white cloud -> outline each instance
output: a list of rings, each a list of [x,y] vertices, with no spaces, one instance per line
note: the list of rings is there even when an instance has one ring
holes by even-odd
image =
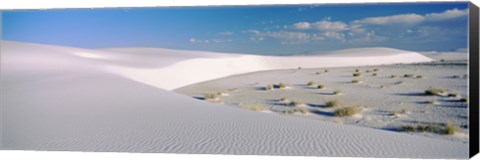
[[[254,33],[255,35],[259,35],[260,33],[260,31],[256,30],[252,30],[254,29],[250,30],[243,31],[243,33]]]
[[[468,14],[468,9],[460,10],[456,8],[453,9],[444,11],[445,12],[439,13],[434,13],[426,14],[425,17],[427,20],[432,21],[438,21],[452,19],[460,17],[467,16]]]
[[[347,22],[339,21],[332,21],[330,17],[325,18],[321,20],[312,22],[302,21],[288,25],[273,25],[261,31],[253,29],[240,32],[249,35],[250,40],[258,42],[272,39],[277,40],[282,44],[296,44],[327,40],[328,41],[336,41],[354,43],[363,43],[389,41],[394,40],[416,38],[420,37],[426,39],[441,30],[432,27],[443,27],[429,22],[434,22],[450,20],[458,18],[463,18],[468,15],[468,9],[460,10],[455,8],[436,13],[421,14],[409,13],[386,16],[368,17]],[[266,21],[265,24],[269,23],[273,23],[273,21]],[[444,26],[442,32],[447,29]],[[210,42],[218,43],[215,40]],[[464,33],[460,31],[458,33]]]
[[[320,21],[313,23],[312,22],[312,27],[319,30],[324,31],[340,31],[348,29],[348,25],[346,23],[339,21],[334,21],[334,22],[327,20],[322,20],[324,21]]]
[[[342,42],[345,41],[345,35],[343,33],[330,31],[329,32],[325,32],[322,34],[326,37],[342,41]]]
[[[233,35],[234,35],[234,32],[224,31],[226,32],[219,32],[218,35],[226,36]]]
[[[469,15],[468,14],[468,9],[460,10],[456,8],[453,9],[444,11],[445,12],[437,13],[431,13],[423,15],[415,14],[402,14],[389,16],[375,17],[371,17],[353,21],[351,24],[368,25],[399,25],[397,24],[410,25],[415,24],[427,21],[440,21],[452,19],[461,17]]]
[[[311,27],[310,23],[306,22],[301,22],[293,24],[293,27],[296,29],[302,30],[306,29],[310,29]]]
[[[365,32],[365,33],[361,35],[356,37],[349,40],[347,41],[350,43],[359,44],[363,44],[375,42],[379,42],[386,41],[388,38],[384,36],[382,36],[376,35],[375,31],[368,31],[370,32]]]
[[[193,38],[191,38],[189,39],[190,43],[196,44],[207,43],[222,43],[231,42],[234,40],[230,39],[222,40],[221,39],[217,39],[207,40],[209,39],[204,40],[200,40]]]
[[[317,34],[312,34],[301,32],[282,31],[274,32],[269,32],[271,31],[264,32],[249,30],[249,33],[253,33],[253,34],[250,38],[250,40],[255,41],[263,41],[267,39],[265,38],[270,38],[274,39],[279,40],[281,44],[297,44],[310,42],[324,40],[325,38]]]
[[[340,31],[348,29],[348,25],[346,23],[339,21],[331,21],[328,19],[324,20],[311,23],[307,22],[300,22],[293,24],[293,28],[300,30],[311,29],[316,29],[322,31]]]
[[[202,40],[198,40],[194,38],[190,38],[190,40],[189,41],[194,44],[200,43],[204,43],[203,42]]]
[[[401,14],[399,15],[387,16],[379,17],[375,17],[365,18],[360,20],[356,20],[352,22],[353,24],[366,25],[364,24],[383,25],[404,24],[414,24],[422,21],[426,18],[422,16],[417,14]]]

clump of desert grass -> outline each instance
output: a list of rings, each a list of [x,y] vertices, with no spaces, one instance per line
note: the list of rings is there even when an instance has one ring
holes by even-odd
[[[338,100],[329,100],[331,101],[328,101],[325,103],[325,107],[329,108],[338,107],[340,106],[340,101]]]
[[[354,78],[355,77],[358,77],[362,75],[360,72],[355,72],[357,73],[353,73]]]
[[[442,95],[446,93],[446,90],[445,89],[437,88],[432,88],[430,87],[429,89],[425,90],[425,94],[428,95],[433,96],[438,95]]]
[[[411,113],[411,109],[407,107],[404,107],[400,109],[400,110],[392,112],[393,115],[397,115],[397,116],[401,115],[410,114]]]
[[[310,81],[306,84],[309,86],[314,86],[315,84],[315,82],[314,81]]]
[[[430,100],[426,100],[425,103],[430,104],[437,104],[438,102],[436,100],[432,99]]]
[[[415,76],[412,74],[404,74],[403,78],[404,77],[407,78],[411,78]]]
[[[281,111],[282,114],[288,114],[286,115],[291,114],[293,114],[298,113],[303,114],[303,115],[308,113],[309,111],[309,109],[304,107],[299,107],[301,108],[295,108]]]
[[[418,75],[414,78],[420,79],[425,78],[421,75]]]
[[[452,123],[447,123],[444,128],[440,125],[436,124],[425,124],[409,125],[405,125],[400,127],[399,130],[405,132],[428,132],[447,135],[452,135],[456,133],[460,132],[460,128],[456,125]]]
[[[463,77],[464,78],[468,78],[470,76],[468,74],[464,74]]]
[[[222,96],[228,96],[229,95],[227,91],[223,90],[224,91],[219,91],[218,90],[217,95]]]
[[[452,135],[456,133],[460,132],[460,128],[456,125],[453,123],[447,123],[445,129],[444,133],[448,135]]]
[[[469,98],[467,97],[463,97],[458,101],[463,102],[464,102],[468,103],[469,102]]]
[[[459,97],[459,94],[457,93],[455,93],[451,92],[453,93],[449,93],[448,92],[447,97]]]
[[[361,72],[361,70],[359,69],[355,69],[355,72]]]
[[[453,75],[451,78],[457,79],[455,78],[460,78],[460,76],[458,75]]]
[[[274,84],[273,87],[277,89],[284,89],[288,87],[288,84],[284,83],[280,83],[278,84]]]
[[[266,108],[268,107],[263,106],[265,105],[259,104],[255,104],[251,105],[246,105],[240,106],[240,108],[250,110],[260,112],[269,110]]]
[[[338,90],[334,90],[333,93],[334,95],[338,95],[342,94],[342,90],[336,89]]]
[[[204,99],[207,100],[218,100],[219,99],[219,95],[216,93],[208,93],[204,95]]]
[[[372,76],[377,76],[377,73],[373,73]]]
[[[280,102],[287,103],[291,102],[291,100],[290,99],[286,97],[283,97],[279,99]]]
[[[400,131],[407,132],[429,132],[436,133],[440,134],[443,133],[442,128],[440,125],[431,124],[421,125],[423,124],[420,124],[416,125],[404,125],[399,128]]]
[[[220,98],[220,94],[218,93],[206,93],[208,94],[204,94],[203,99],[203,100],[215,103],[220,103],[222,102]]]
[[[359,113],[360,112],[360,108],[357,106],[352,106],[350,107],[346,107],[338,109],[334,111],[334,116],[341,117],[352,116]]]
[[[264,89],[267,90],[273,90],[274,89],[273,85],[267,85],[267,87],[266,85]]]
[[[372,70],[374,71],[375,72],[379,71],[380,70],[376,68]]]
[[[297,100],[293,100],[289,102],[288,105],[298,107],[303,106],[306,104],[302,102]]]
[[[269,90],[280,89],[284,89],[288,87],[288,84],[284,83],[280,83],[278,84],[268,85],[264,87],[265,90]]]
[[[357,79],[353,80],[352,79],[351,83],[361,83],[361,81],[359,80],[355,80]]]
[[[325,86],[324,84],[318,84],[317,87],[318,89],[322,89],[326,87]]]
[[[395,75],[391,75],[390,78],[397,78],[397,76]]]
[[[317,75],[318,75],[322,74],[319,72],[314,73]]]
[[[299,70],[303,68],[301,67],[296,68],[299,69]]]
[[[324,72],[329,72],[329,70],[325,69]]]

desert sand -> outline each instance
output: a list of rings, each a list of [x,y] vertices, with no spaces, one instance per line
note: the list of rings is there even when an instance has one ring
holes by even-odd
[[[374,55],[366,58],[358,56],[354,64],[348,57],[336,56],[329,57],[323,56],[272,57],[232,54],[220,54],[208,52],[193,55],[194,51],[185,51],[178,57],[162,52],[157,57],[153,49],[144,49],[142,53],[133,53],[127,49],[110,49],[94,50],[6,41],[1,41],[1,65],[2,149],[15,150],[56,150],[79,151],[136,152],[223,154],[295,155],[310,156],[437,158],[468,158],[468,144],[461,141],[394,132],[360,125],[340,125],[324,119],[307,118],[299,116],[287,116],[270,112],[257,112],[236,107],[230,105],[235,99],[250,103],[251,94],[242,100],[237,93],[266,92],[255,88],[266,84],[284,80],[293,86],[287,91],[295,92],[300,87],[304,87],[301,91],[308,90],[307,86],[296,85],[306,83],[302,76],[327,76],[322,74],[333,74],[344,78],[321,81],[329,89],[336,85],[344,85],[342,97],[348,98],[353,92],[349,88],[379,89],[365,85],[377,85],[375,81],[388,83],[383,80],[363,77],[365,82],[355,86],[346,82],[352,80],[349,66],[378,65],[384,64],[428,62],[432,60],[415,52],[403,52],[390,55]],[[221,95],[222,104],[208,102],[170,91],[174,89],[179,92],[186,94],[189,87],[199,87],[203,93],[219,89],[235,89]],[[464,82],[445,87],[459,92],[463,96]],[[329,72],[318,75],[314,74],[317,69],[305,68],[328,68]],[[437,110],[437,106],[428,111],[450,114],[448,110]],[[436,74],[422,72],[426,79],[432,78]],[[419,79],[404,79],[407,85]],[[327,96],[313,90],[305,93],[319,93],[313,96]],[[380,69],[378,77],[383,77],[387,74]],[[365,105],[369,108],[374,109],[367,101]],[[316,103],[320,103],[324,100],[319,98]],[[301,93],[287,93],[288,96]],[[260,100],[254,103],[262,103],[266,101]],[[296,73],[301,76],[288,76]],[[438,84],[451,84],[448,82],[442,82]],[[419,87],[419,93],[425,88]],[[364,95],[368,98],[375,95]],[[387,70],[388,66],[381,68]],[[213,83],[215,88],[210,88]],[[389,67],[393,70],[397,67]]]

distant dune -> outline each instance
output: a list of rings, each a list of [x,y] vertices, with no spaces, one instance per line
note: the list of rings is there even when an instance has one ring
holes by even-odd
[[[120,48],[118,49],[106,49],[102,51],[122,52],[122,57],[130,57],[135,56],[135,58],[123,59],[129,62],[137,64],[135,65],[130,65],[125,62],[115,61],[125,65],[115,66],[108,67],[111,71],[143,83],[164,89],[170,90],[191,84],[223,77],[231,75],[257,71],[294,68],[321,68],[385,64],[427,62],[432,60],[418,53],[388,48],[365,48],[345,50],[323,54],[308,56],[263,56],[221,53],[198,51],[188,51],[145,48]],[[169,64],[162,67],[154,67],[152,64]],[[156,75],[169,75],[168,77],[158,76]]]
[[[387,157],[422,158],[468,158],[468,144],[457,143],[346,125],[339,125],[306,119],[254,112],[200,101],[167,90],[197,82],[229,75],[260,70],[300,67],[329,67],[353,65],[363,65],[422,62],[431,60],[419,54],[410,52],[404,54],[380,55],[364,58],[330,57],[322,56],[300,57],[268,57],[247,55],[217,56],[211,53],[197,55],[192,52],[178,52],[184,57],[178,58],[172,55],[168,59],[176,62],[156,65],[165,59],[160,56],[167,53],[161,53],[157,56],[152,52],[134,53],[111,50],[94,50],[6,41],[2,41],[1,61],[2,91],[2,149],[25,150],[111,151],[122,152],[202,153],[217,154],[251,154],[274,155]]]

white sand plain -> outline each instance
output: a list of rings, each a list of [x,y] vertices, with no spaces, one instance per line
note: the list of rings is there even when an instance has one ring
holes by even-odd
[[[403,52],[398,54],[374,56],[366,58],[359,57],[353,62],[347,57],[300,56],[296,57],[269,57],[245,55],[235,55],[211,53],[194,54],[187,52],[170,55],[166,51],[156,56],[156,49],[142,49],[149,52],[135,53],[130,52],[140,49],[116,49],[94,50],[6,41],[1,41],[1,103],[2,131],[1,148],[13,150],[57,150],[82,151],[139,152],[186,153],[285,155],[322,156],[430,158],[468,158],[468,144],[457,141],[425,137],[350,125],[340,125],[315,119],[258,112],[207,102],[169,91],[183,86],[236,74],[262,70],[296,68],[343,67],[354,65],[373,65],[395,63],[426,62],[431,60],[415,52]],[[263,84],[275,81],[283,75],[300,74],[307,74],[307,69],[270,71],[255,79]],[[251,87],[252,81],[239,79],[233,82],[225,82],[215,87],[227,88],[239,85],[237,93],[241,93]],[[301,81],[293,77],[287,79],[292,84]],[[353,93],[348,90],[345,86],[343,98]],[[338,68],[336,73],[330,68],[332,74],[339,74],[343,68]],[[232,93],[225,97],[233,98],[237,96]],[[295,91],[297,86],[289,90]],[[251,92],[263,92],[257,90]]]

